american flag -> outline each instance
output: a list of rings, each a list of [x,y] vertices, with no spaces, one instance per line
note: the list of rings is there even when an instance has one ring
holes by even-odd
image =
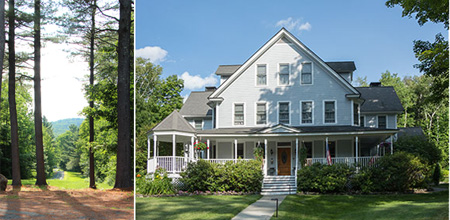
[[[329,148],[328,141],[326,141],[326,153],[327,161],[328,165],[332,165],[332,161],[330,152]]]

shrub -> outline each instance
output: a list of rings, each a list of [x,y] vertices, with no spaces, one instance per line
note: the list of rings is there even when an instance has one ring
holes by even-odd
[[[398,139],[395,144],[395,149],[398,151],[410,153],[416,156],[425,161],[429,164],[434,164],[438,162],[442,159],[442,153],[440,149],[436,145],[429,141],[425,137],[417,136],[406,136]]]
[[[235,163],[231,161],[229,161],[224,164],[213,164],[204,160],[200,160],[195,163],[190,163],[187,168],[186,171],[181,174],[182,177],[180,181],[186,186],[187,190],[191,192],[196,191],[203,191],[222,192],[226,191],[247,192],[259,192],[261,189],[263,174],[261,168],[261,162],[254,160],[247,161],[241,160]]]
[[[427,186],[428,178],[430,174],[427,166],[425,163],[421,162],[419,158],[409,153],[403,152],[397,152],[397,153],[379,158],[373,166],[367,169],[362,170],[361,174],[367,177],[370,182],[360,185],[367,187],[371,186],[371,190],[380,192],[385,191],[399,191],[403,192],[415,188],[426,188]]]
[[[298,171],[297,187],[298,191],[317,192],[325,193],[336,192],[342,192],[346,191],[346,185],[348,178],[353,172],[353,168],[351,168],[345,164],[341,164],[325,165],[318,163],[316,163],[311,166],[304,167]]]
[[[136,188],[137,193],[139,193],[145,195],[161,195],[174,194],[175,190],[172,184],[172,179],[168,178],[167,173],[164,169],[160,168],[158,168],[152,176],[151,178],[146,178],[144,174],[137,174],[136,179],[136,184],[137,190]]]
[[[438,186],[442,175],[441,171],[441,167],[439,163],[436,163],[435,168],[433,172],[432,178],[434,185]]]

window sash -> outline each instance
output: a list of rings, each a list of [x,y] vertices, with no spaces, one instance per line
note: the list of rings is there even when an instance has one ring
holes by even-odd
[[[312,123],[312,102],[302,102],[302,123]]]
[[[244,145],[242,143],[238,143],[237,146],[237,157],[240,158],[244,158]]]
[[[386,128],[386,116],[378,116],[378,128]]]
[[[335,102],[325,102],[325,123],[335,123]]]
[[[312,84],[312,64],[310,63],[304,63],[302,67],[301,79],[301,83],[304,84]]]
[[[235,104],[234,120],[234,124],[237,125],[243,125],[244,123],[244,108],[243,104]]]
[[[282,123],[289,124],[289,103],[279,103],[279,123]]]
[[[267,70],[266,65],[257,65],[257,85],[266,85],[267,81],[266,80]]]
[[[353,109],[353,115],[354,121],[354,125],[359,125],[359,106],[358,104],[354,104]]]
[[[202,129],[202,120],[194,120],[195,129],[200,130]]]
[[[280,64],[279,67],[279,84],[282,85],[289,85],[289,64]]]
[[[257,104],[257,124],[266,124],[267,121],[266,116],[266,104]]]

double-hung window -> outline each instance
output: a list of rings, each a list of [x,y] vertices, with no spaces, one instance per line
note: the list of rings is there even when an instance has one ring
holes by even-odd
[[[289,102],[280,102],[279,105],[279,123],[282,124],[288,124],[290,123],[289,110]]]
[[[244,104],[240,103],[241,104],[235,104],[234,107],[234,125],[244,125]]]
[[[266,107],[266,103],[257,103],[256,120],[256,124],[260,125],[261,124],[266,124],[267,122]]]
[[[289,74],[290,76],[289,64],[279,64],[279,85],[289,85]]]
[[[335,123],[336,121],[335,115],[336,117],[335,108],[335,101],[325,101],[324,103],[325,105],[324,110],[325,108],[324,117],[324,122],[327,123]]]
[[[301,102],[302,113],[301,117],[302,121],[302,124],[308,124],[312,123],[312,114],[313,110],[312,103],[311,101],[307,101],[305,102]]]
[[[301,84],[312,84],[312,63],[304,63],[302,64],[301,77]]]
[[[359,124],[359,105],[357,104],[353,104],[353,115],[354,125],[358,126]]]
[[[257,80],[256,84],[259,85],[267,85],[267,68],[266,64],[261,64],[257,65]]]
[[[378,128],[386,128],[386,116],[378,116]]]
[[[197,120],[194,120],[195,129],[198,130],[202,130],[202,120],[195,119]]]

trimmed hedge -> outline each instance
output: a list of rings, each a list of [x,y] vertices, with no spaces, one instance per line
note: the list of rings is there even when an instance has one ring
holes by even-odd
[[[341,164],[325,165],[318,163],[316,163],[311,166],[304,167],[298,171],[297,186],[298,191],[312,192],[331,193],[343,192],[347,191],[346,184],[350,175],[354,172],[354,168],[349,167],[345,164]]]
[[[262,163],[260,161],[252,160],[247,161],[241,160],[235,163],[233,161],[229,161],[224,164],[214,164],[204,160],[200,160],[193,163],[189,163],[187,169],[181,173],[182,178],[180,180],[189,192],[200,191],[223,192],[227,191],[244,192],[260,192],[263,178],[263,175],[261,167]]]

